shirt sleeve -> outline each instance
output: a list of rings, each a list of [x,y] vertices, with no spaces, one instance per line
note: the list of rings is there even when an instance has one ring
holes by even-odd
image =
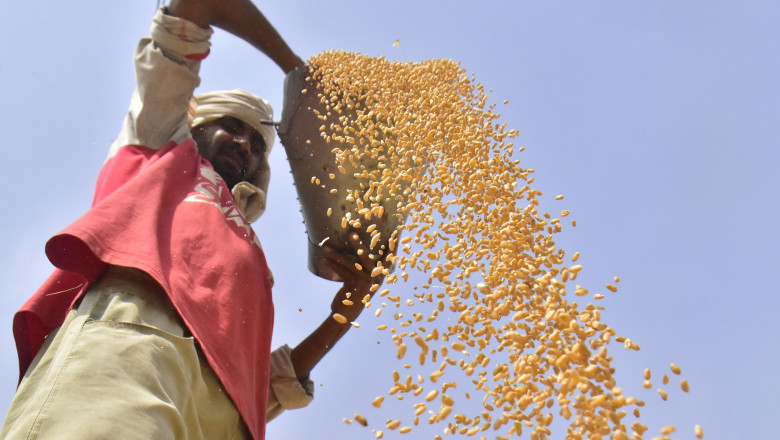
[[[190,134],[187,119],[188,106],[194,90],[200,83],[199,72],[200,62],[210,51],[210,38],[214,31],[210,28],[202,28],[184,19],[167,15],[164,8],[160,8],[153,19],[150,37],[141,39],[136,49],[134,60],[137,86],[132,95],[129,109],[117,138],[112,144],[108,157],[112,156],[122,147],[128,145],[140,145],[154,149],[160,149],[170,141],[179,143],[189,138]]]
[[[296,377],[290,356],[291,350],[286,344],[271,352],[271,376],[268,402],[266,414],[266,422],[270,421],[286,410],[306,407],[313,399],[314,384],[309,378],[302,383]]]

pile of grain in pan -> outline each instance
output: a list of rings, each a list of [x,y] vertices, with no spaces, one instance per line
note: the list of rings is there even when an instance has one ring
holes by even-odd
[[[341,162],[358,168],[362,157],[377,159],[380,167],[363,170],[355,176],[370,179],[372,184],[351,190],[346,197],[359,202],[357,210],[342,221],[344,227],[364,227],[384,212],[381,203],[394,202],[406,221],[385,247],[378,245],[386,238],[370,228],[373,257],[395,263],[394,272],[381,268],[390,284],[408,279],[411,270],[423,273],[428,282],[401,291],[415,294],[391,294],[389,289],[380,290],[365,306],[373,306],[378,317],[384,310],[393,314],[395,324],[378,326],[391,337],[400,360],[421,365],[427,373],[416,377],[392,371],[392,387],[372,403],[379,408],[386,398],[401,399],[410,406],[407,419],[389,420],[373,432],[382,439],[384,430],[412,431],[420,423],[441,424],[443,434],[503,438],[524,433],[534,439],[564,438],[563,433],[551,433],[553,419],[560,416],[568,426],[565,439],[642,438],[648,429],[638,421],[643,401],[623,394],[615,379],[608,347],[613,340],[630,351],[640,349],[632,340],[620,336],[600,319],[601,306],[578,303],[595,297],[575,282],[582,267],[576,264],[577,254],[567,258],[563,249],[557,247],[554,240],[568,211],[554,215],[538,210],[540,191],[533,188],[533,169],[525,169],[513,157],[515,131],[501,123],[482,86],[451,60],[437,59],[417,63],[399,62],[352,53],[332,51],[310,58],[311,76],[318,84],[321,102],[328,105],[320,132]],[[477,414],[463,414],[458,404],[460,395],[483,402]],[[453,368],[466,383],[446,380]],[[661,429],[662,437],[674,431],[674,426]],[[618,289],[613,283],[605,285],[610,292]],[[345,118],[347,110],[358,117]],[[365,426],[365,417],[355,418]]]

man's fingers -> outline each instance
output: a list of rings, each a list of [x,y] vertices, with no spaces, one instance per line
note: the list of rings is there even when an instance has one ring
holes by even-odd
[[[326,258],[323,262],[326,266],[334,272],[345,282],[354,283],[355,281],[365,277],[365,272],[357,269],[354,263],[350,261],[330,259]]]
[[[342,279],[360,277],[365,274],[365,269],[361,263],[359,268],[356,262],[351,258],[338,252],[332,248],[325,246],[323,248],[326,259],[326,261]],[[334,269],[338,266],[338,270]]]
[[[338,265],[349,270],[352,279],[359,276],[365,276],[371,277],[381,260],[383,266],[385,259],[378,255],[372,255],[368,245],[369,241],[362,237],[360,231],[354,230],[347,235],[347,243],[354,252],[357,257],[357,262],[352,258],[343,254],[328,246],[323,246],[326,259],[330,260],[334,265]],[[343,277],[339,272],[335,272],[338,274]]]

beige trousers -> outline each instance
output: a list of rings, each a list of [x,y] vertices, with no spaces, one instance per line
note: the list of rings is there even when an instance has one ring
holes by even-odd
[[[50,335],[25,376],[9,409],[0,437],[4,439],[177,439],[249,439],[250,435],[232,402],[223,390],[219,381],[197,348],[194,339],[186,335],[182,324],[166,297],[138,282],[106,276],[88,292],[77,309],[70,312],[62,326]]]

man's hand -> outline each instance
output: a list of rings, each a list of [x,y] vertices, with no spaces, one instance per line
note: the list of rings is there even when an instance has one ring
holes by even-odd
[[[331,248],[325,247],[326,264],[344,280],[344,284],[335,296],[331,306],[331,312],[318,328],[292,350],[291,357],[298,379],[303,380],[307,378],[313,368],[336,343],[351,327],[350,322],[356,320],[373,294],[372,286],[381,284],[383,280],[382,276],[371,277],[372,273],[379,261],[385,261],[372,259],[365,244],[369,240],[363,240],[356,231],[349,235],[350,244],[360,259],[359,264],[348,257],[340,254]],[[340,323],[333,319],[332,313],[338,313],[345,317],[348,322]]]
[[[371,275],[378,262],[378,256],[372,259],[365,244],[369,240],[363,240],[357,232],[352,232],[349,236],[349,243],[358,256],[358,263],[327,246],[323,246],[327,266],[344,280],[343,286],[337,293],[331,306],[332,312],[341,314],[349,321],[356,320],[373,294],[371,286],[382,284],[383,276],[372,277]]]
[[[251,44],[269,57],[286,73],[303,64],[302,60],[293,52],[266,18],[250,0],[172,0],[168,8],[168,14],[183,18],[205,28],[212,25],[223,29],[235,35]]]

